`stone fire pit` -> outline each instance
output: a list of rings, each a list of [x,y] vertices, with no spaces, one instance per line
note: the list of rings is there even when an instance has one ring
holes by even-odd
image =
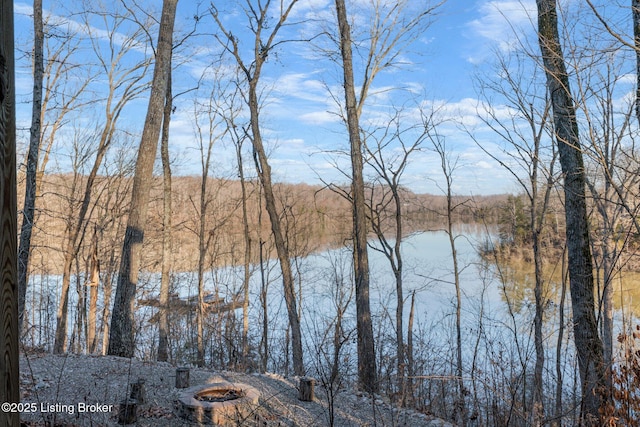
[[[255,388],[241,383],[220,382],[191,387],[181,392],[179,399],[179,410],[182,417],[201,424],[228,425],[234,425],[250,416],[258,405],[259,393]]]

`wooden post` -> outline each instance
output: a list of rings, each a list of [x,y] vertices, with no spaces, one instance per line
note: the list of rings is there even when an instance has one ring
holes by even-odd
[[[175,387],[180,389],[189,387],[189,375],[190,371],[189,368],[185,367],[181,367],[176,369],[176,374]]]
[[[314,391],[315,379],[310,377],[301,377],[299,383],[299,395],[298,399],[302,401],[306,401],[310,402],[314,400]]]
[[[129,398],[124,400],[120,402],[118,414],[118,424],[123,425],[136,423],[137,419],[137,401],[133,399]]]
[[[130,398],[137,401],[138,404],[141,405],[145,404],[146,399],[145,392],[145,379],[139,378],[136,382],[132,384],[132,390],[131,388]]]
[[[18,323],[17,235],[16,154],[14,39],[13,0],[0,0],[0,299],[0,388],[0,403],[18,403],[20,398],[19,391]],[[0,425],[15,426],[20,425],[19,412],[1,411],[0,416]]]

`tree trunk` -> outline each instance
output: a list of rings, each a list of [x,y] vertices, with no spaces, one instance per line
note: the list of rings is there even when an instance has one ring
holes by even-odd
[[[296,305],[295,288],[288,247],[282,228],[280,216],[276,206],[276,201],[273,188],[271,170],[263,143],[259,119],[260,107],[258,97],[258,85],[262,68],[266,61],[279,29],[284,25],[289,14],[298,0],[291,0],[287,6],[284,2],[280,3],[279,19],[275,20],[272,31],[262,40],[263,30],[267,28],[267,18],[271,18],[269,11],[270,1],[263,4],[258,3],[258,7],[251,10],[255,15],[255,22],[251,21],[251,27],[255,37],[251,64],[247,66],[239,54],[238,45],[238,39],[230,32],[225,29],[214,6],[212,14],[219,27],[225,34],[229,42],[225,47],[233,55],[248,82],[247,104],[249,108],[251,129],[250,136],[254,151],[254,159],[259,179],[264,193],[265,207],[270,219],[272,233],[281,270],[285,300],[291,333],[294,373],[300,376],[304,375],[303,351],[299,317]]]
[[[414,362],[413,328],[414,324],[415,306],[415,289],[412,293],[407,330],[407,346],[406,350],[407,356],[407,370],[408,380],[406,385],[408,392],[407,402],[409,406],[413,404],[415,396],[414,389],[414,378],[415,373]]]
[[[198,119],[198,112],[196,112],[196,124],[200,147],[201,176],[200,183],[198,228],[197,237],[198,245],[197,296],[196,319],[196,351],[196,362],[199,367],[205,366],[205,348],[204,325],[207,315],[204,302],[205,294],[205,265],[211,242],[216,232],[214,227],[207,232],[207,219],[209,215],[208,208],[210,202],[208,191],[209,172],[211,167],[211,160],[214,143],[221,136],[212,134],[217,125],[215,121],[218,113],[210,97],[208,116],[208,136],[203,135]],[[221,325],[218,329],[221,338]],[[225,352],[220,351],[221,359]],[[205,138],[209,139],[205,145]],[[210,96],[214,96],[213,91]],[[216,319],[221,322],[221,318]]]
[[[251,238],[249,226],[247,203],[247,194],[246,183],[244,175],[242,151],[242,139],[236,142],[236,154],[238,166],[238,173],[241,187],[242,207],[243,234],[244,240],[243,277],[243,297],[244,295],[243,308],[242,352],[243,368],[247,368],[249,353],[249,342],[248,338],[249,326],[249,317],[248,313],[249,305],[249,295],[251,252]]]
[[[15,86],[13,0],[0,0],[0,176],[0,254],[2,309],[0,344],[0,351],[2,363],[0,363],[0,401],[5,402],[18,403],[20,399],[19,379],[18,322],[17,229],[16,159]],[[3,411],[0,417],[0,424],[10,426],[20,425],[19,411]]]
[[[534,293],[535,303],[534,326],[534,344],[536,355],[534,374],[533,412],[533,425],[542,425],[545,415],[543,380],[543,375],[545,360],[543,336],[544,308],[546,304],[543,292],[544,281],[543,276],[543,262],[540,245],[540,239],[548,206],[548,202],[553,183],[550,177],[544,195],[544,201],[540,210],[539,201],[538,180],[540,152],[540,137],[534,136],[534,146],[532,168],[530,179],[531,184],[530,199],[530,224],[534,262],[534,274],[535,278]]]
[[[209,151],[201,179],[200,198],[200,214],[199,221],[198,244],[197,298],[196,317],[196,324],[197,332],[196,336],[197,342],[197,349],[196,362],[198,367],[203,367],[205,363],[204,346],[204,291],[204,268],[206,253],[206,246],[205,226],[207,211],[206,193],[210,151]]]
[[[169,142],[169,127],[172,109],[172,71],[170,66],[167,87],[167,91],[163,116],[163,123],[161,141],[161,155],[163,171],[163,215],[162,246],[161,277],[161,283],[159,299],[160,310],[159,323],[159,335],[157,361],[168,361],[168,321],[170,285],[170,277],[172,266],[172,238],[171,234],[172,230],[172,178],[168,144]]]
[[[110,307],[112,292],[112,273],[115,269],[115,262],[112,257],[109,264],[109,267],[104,276],[104,281],[103,285],[104,289],[104,293],[103,297],[104,301],[104,306],[102,314],[102,321],[101,325],[103,329],[102,332],[102,343],[101,354],[106,355],[108,347],[109,338],[110,332],[109,327],[110,311]]]
[[[257,82],[254,78],[250,83],[249,96],[249,106],[251,117],[252,141],[256,154],[256,165],[260,181],[264,191],[265,207],[269,216],[273,235],[282,275],[285,300],[291,332],[291,340],[293,360],[294,374],[300,376],[304,375],[303,355],[300,322],[296,305],[295,288],[289,253],[281,227],[281,221],[278,212],[271,177],[271,170],[262,141],[259,125],[259,105],[257,93]]]
[[[455,315],[456,321],[456,374],[458,386],[458,399],[456,407],[461,425],[466,426],[468,422],[468,416],[465,399],[466,391],[463,378],[462,338],[461,313],[462,304],[461,297],[460,271],[459,267],[453,227],[453,217],[454,211],[452,189],[452,177],[446,161],[445,152],[441,151],[443,172],[445,173],[447,184],[447,231],[452,255],[454,282],[456,297],[456,311]]]
[[[56,329],[54,342],[53,353],[58,354],[65,352],[67,344],[67,337],[68,299],[73,259],[73,254],[68,252],[72,242],[70,239],[67,245],[67,251],[65,251],[65,256],[63,264],[63,272],[61,294],[57,314]]]
[[[636,55],[636,100],[635,98],[636,115],[639,125],[640,123],[640,0],[631,0],[632,14],[634,34],[634,43]]]
[[[263,311],[262,322],[261,351],[261,369],[263,373],[267,371],[268,365],[269,344],[268,311],[267,295],[268,289],[268,283],[265,276],[265,272],[263,254],[263,248],[264,242],[260,239],[259,246],[259,258],[261,277],[261,285],[260,300]],[[261,221],[259,221],[259,229],[261,229]]]
[[[544,296],[543,297],[542,258],[540,251],[539,242],[540,236],[537,229],[536,220],[532,219],[533,230],[532,234],[535,277],[534,293],[535,299],[534,332],[534,343],[536,354],[534,373],[533,414],[533,424],[537,426],[542,424],[545,415],[543,387],[543,374],[545,357],[544,353],[543,332]],[[533,210],[532,217],[535,217],[536,201],[536,192],[534,191],[532,210]],[[535,186],[537,184],[531,183]]]
[[[614,346],[613,331],[613,295],[614,263],[617,256],[616,252],[615,245],[610,234],[610,230],[605,230],[606,235],[603,242],[603,275],[602,306],[603,311],[602,326],[602,332],[604,365],[606,370],[606,377],[607,385],[611,388],[611,371],[613,364],[613,350]]]
[[[594,283],[585,194],[585,175],[575,111],[569,84],[569,80],[559,39],[556,6],[555,0],[537,0],[539,41],[547,77],[547,84],[551,99],[558,150],[564,178],[565,213],[566,221],[566,237],[568,248],[568,262],[575,340],[578,357],[582,396],[581,417],[585,423],[597,425],[600,418],[599,410],[607,399],[603,360],[603,345],[598,334],[595,314]]]
[[[87,313],[87,289],[86,282],[83,284],[81,274],[76,274],[76,291],[77,295],[76,314],[76,321],[74,326],[75,332],[76,330],[75,339],[76,343],[74,352],[80,354],[83,350],[83,343],[88,344],[86,333]],[[76,271],[80,272],[80,263],[78,258],[76,258]],[[85,274],[90,272],[85,268]],[[85,350],[87,347],[85,344]]]
[[[355,93],[350,29],[344,0],[335,0],[340,36],[340,45],[343,64],[345,97],[348,129],[351,150],[352,178],[353,237],[354,241],[354,272],[356,296],[357,328],[358,379],[359,387],[367,392],[374,393],[378,391],[379,387],[377,376],[373,331],[370,306],[369,287],[369,271],[367,245],[366,209],[364,188],[362,146],[358,113]]]
[[[602,276],[600,276],[600,269],[596,265],[596,272],[598,292],[601,297],[600,303],[601,315],[601,336],[603,344],[603,361],[606,372],[606,383],[610,390],[612,386],[612,374],[614,342],[613,337],[613,281],[615,274],[615,266],[619,256],[617,245],[612,236],[619,224],[616,212],[610,209],[612,204],[617,205],[613,198],[615,194],[611,181],[606,179],[601,194],[592,183],[588,183],[593,199],[601,220],[598,231],[600,235],[601,261]],[[605,142],[604,149],[607,154],[604,160],[607,164],[602,164],[607,174],[616,166],[614,161],[616,149],[610,149],[609,144]]]
[[[395,213],[394,217],[396,225],[394,251],[396,262],[394,272],[396,287],[396,331],[397,349],[398,391],[400,394],[400,401],[403,405],[406,403],[405,372],[406,361],[405,348],[403,336],[404,332],[403,328],[404,306],[403,277],[403,260],[401,248],[402,239],[404,238],[402,223],[403,219],[402,212],[402,203],[399,192],[399,188],[393,185],[392,189],[395,208]]]
[[[70,227],[64,247],[63,271],[61,295],[57,313],[57,321],[55,338],[53,352],[57,354],[62,353],[66,350],[68,306],[68,295],[70,284],[73,262],[78,256],[85,232],[85,220],[89,211],[94,187],[103,160],[110,145],[115,129],[115,125],[117,114],[113,114],[107,113],[107,120],[102,132],[95,159],[91,170],[86,181],[83,197],[80,208],[76,218],[70,220]],[[73,213],[69,213],[74,217]]]
[[[563,373],[562,354],[564,330],[565,328],[564,315],[566,292],[567,273],[565,248],[562,253],[561,282],[561,290],[560,303],[558,309],[559,314],[558,325],[558,332],[556,348],[556,382],[555,405],[555,425],[561,425],[561,421],[563,414],[563,405],[562,401],[563,391]]]
[[[152,181],[152,174],[162,122],[162,116],[166,95],[172,47],[173,29],[177,4],[178,0],[163,0],[162,15],[150,98],[137,159],[132,189],[131,208],[127,223],[122,251],[120,268],[112,317],[108,354],[124,357],[132,357],[135,349],[134,332],[134,319],[135,297],[142,252],[149,197]]]
[[[23,214],[18,251],[18,266],[19,294],[18,299],[19,321],[19,330],[22,329],[24,317],[31,240],[35,216],[36,194],[36,180],[41,139],[41,127],[44,67],[43,52],[44,37],[42,9],[42,0],[34,0],[33,7],[34,35],[34,44],[33,73],[32,119],[30,131],[30,140],[26,168],[25,196],[23,208]]]
[[[93,354],[96,350],[97,344],[96,336],[97,332],[97,326],[96,322],[97,312],[97,306],[99,279],[99,268],[97,232],[94,230],[90,263],[90,276],[87,285],[90,289],[89,296],[89,309],[87,327],[87,350],[89,354]]]

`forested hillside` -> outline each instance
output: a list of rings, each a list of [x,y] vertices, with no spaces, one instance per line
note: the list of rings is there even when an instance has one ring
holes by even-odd
[[[287,237],[293,256],[305,256],[323,249],[342,246],[351,236],[351,227],[349,202],[338,192],[319,186],[281,183],[276,186],[278,201],[286,223]],[[40,198],[42,202],[37,212],[33,238],[32,274],[62,274],[63,253],[70,225],[75,222],[87,177],[68,174],[56,174],[43,177]],[[111,177],[101,176],[96,181],[95,187],[96,200],[89,209],[90,215],[82,228],[83,237],[77,265],[80,273],[88,271],[93,241],[97,240],[99,257],[104,273],[117,266],[130,195],[131,178],[118,176]],[[242,264],[245,252],[241,208],[242,193],[239,180],[210,179],[206,198],[208,206],[205,229],[206,249],[206,264],[208,268]],[[199,212],[201,179],[197,177],[174,177],[172,185],[173,200],[172,259],[175,271],[194,271],[198,264]],[[403,219],[407,233],[441,228],[446,219],[446,201],[445,196],[418,194],[403,190],[402,203],[406,207]],[[159,273],[162,248],[162,178],[156,176],[152,192],[148,227],[145,233],[145,242],[143,270]],[[497,224],[500,210],[507,199],[506,195],[490,196],[458,196],[457,201],[464,204],[456,213],[456,223],[486,222],[489,226]],[[270,257],[276,255],[269,234],[269,222],[260,197],[259,188],[255,180],[248,183],[248,209],[252,244],[266,243],[267,252],[262,255]],[[368,193],[374,205],[383,191],[377,190]],[[253,251],[252,263],[258,263],[260,253]]]

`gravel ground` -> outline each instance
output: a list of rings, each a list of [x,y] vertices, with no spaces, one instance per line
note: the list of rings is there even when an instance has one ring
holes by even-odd
[[[180,417],[177,400],[183,390],[175,388],[175,367],[167,363],[142,361],[108,356],[83,356],[73,355],[59,356],[46,353],[20,355],[20,375],[23,410],[21,417],[24,424],[34,426],[54,425],[65,426],[104,426],[117,425],[118,415],[118,405],[129,393],[127,385],[142,377],[145,381],[146,402],[138,408],[138,419],[135,425],[146,426],[184,426],[199,425]],[[259,404],[245,418],[232,424],[243,426],[329,426],[328,404],[321,387],[316,386],[314,402],[298,401],[297,378],[285,378],[272,374],[246,374],[231,372],[214,372],[202,369],[190,368],[190,386],[216,382],[228,382],[249,384],[260,392]],[[441,420],[411,411],[395,409],[380,399],[374,399],[352,393],[342,392],[336,399],[335,426],[404,426],[447,427],[452,425]]]

